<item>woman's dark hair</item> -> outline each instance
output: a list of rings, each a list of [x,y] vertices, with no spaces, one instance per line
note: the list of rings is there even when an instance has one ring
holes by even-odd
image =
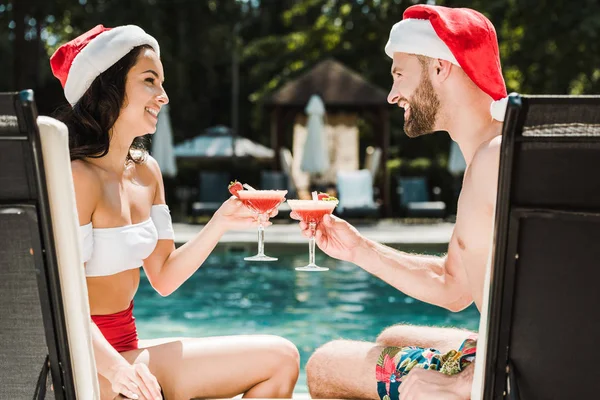
[[[67,125],[69,132],[69,147],[71,160],[82,159],[86,157],[97,158],[105,156],[108,152],[111,138],[109,132],[115,124],[125,100],[126,75],[135,64],[142,49],[146,48],[153,49],[149,46],[143,45],[134,48],[117,62],[96,78],[89,88],[73,107],[69,106],[63,110],[59,111],[57,118]],[[145,137],[136,137],[131,146],[127,159],[139,163],[143,163],[148,155]]]

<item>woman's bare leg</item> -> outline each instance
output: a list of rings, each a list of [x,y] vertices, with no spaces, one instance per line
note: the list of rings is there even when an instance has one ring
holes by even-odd
[[[131,363],[145,363],[160,383],[167,400],[189,399],[194,397],[213,398],[232,397],[244,392],[244,397],[281,398],[291,398],[299,373],[299,355],[295,346],[287,340],[276,336],[264,335],[241,335],[235,336],[200,338],[186,338],[153,342],[160,344],[121,353]],[[101,386],[107,386],[110,394],[110,384],[101,381]],[[148,342],[141,341],[139,346],[144,346]]]
[[[112,400],[116,398],[117,394],[112,391],[110,382],[105,378],[103,376],[98,374],[98,378],[100,391],[100,399],[103,400]]]

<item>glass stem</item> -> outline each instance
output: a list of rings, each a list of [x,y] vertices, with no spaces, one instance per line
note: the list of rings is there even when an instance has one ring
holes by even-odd
[[[310,221],[309,226],[311,232],[311,236],[309,240],[309,265],[315,265],[315,235],[316,223]]]
[[[263,214],[259,215],[258,238],[258,255],[264,255],[264,232],[265,230],[262,222],[263,220],[262,215]]]

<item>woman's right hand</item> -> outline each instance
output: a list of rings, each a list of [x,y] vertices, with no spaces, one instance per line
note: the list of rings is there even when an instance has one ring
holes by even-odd
[[[162,400],[161,390],[157,380],[148,368],[146,364],[140,363],[132,364],[124,363],[118,365],[112,369],[111,377],[107,377],[111,384],[112,391],[123,395],[130,399],[139,400]]]
[[[317,225],[315,235],[316,244],[323,252],[332,257],[345,261],[354,262],[357,248],[362,244],[362,237],[358,231],[354,227],[344,220],[332,215],[325,215],[322,221]],[[301,221],[300,226],[303,235],[309,238],[312,233],[307,223]],[[297,214],[293,212],[289,215],[294,219],[300,220]]]

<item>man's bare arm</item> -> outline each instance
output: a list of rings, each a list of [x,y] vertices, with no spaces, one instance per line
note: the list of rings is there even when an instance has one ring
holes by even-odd
[[[468,281],[457,252],[456,240],[452,239],[449,246],[448,255],[444,258],[432,256],[414,255],[401,252],[372,241],[360,234],[357,229],[344,220],[334,216],[326,215],[316,229],[315,240],[320,249],[329,256],[357,264],[366,271],[377,276],[403,292],[420,300],[456,311],[463,309],[472,303],[471,293],[469,289]],[[304,235],[309,237],[313,234],[306,223],[300,221],[300,227]],[[292,212],[292,218],[298,218]]]
[[[460,264],[460,259],[456,253],[456,245],[452,239],[447,256],[443,257],[410,254],[399,251],[365,238],[357,250],[354,262],[362,268],[375,275],[404,293],[419,300],[455,311],[460,311],[471,304],[472,300],[466,276]]]
[[[501,137],[498,136],[479,148],[466,173],[454,232],[449,245],[448,255],[444,258],[406,254],[363,238],[356,249],[353,262],[405,293],[420,300],[455,311],[463,310],[474,301],[480,308],[482,298],[485,272],[493,234],[494,212],[496,197]]]

